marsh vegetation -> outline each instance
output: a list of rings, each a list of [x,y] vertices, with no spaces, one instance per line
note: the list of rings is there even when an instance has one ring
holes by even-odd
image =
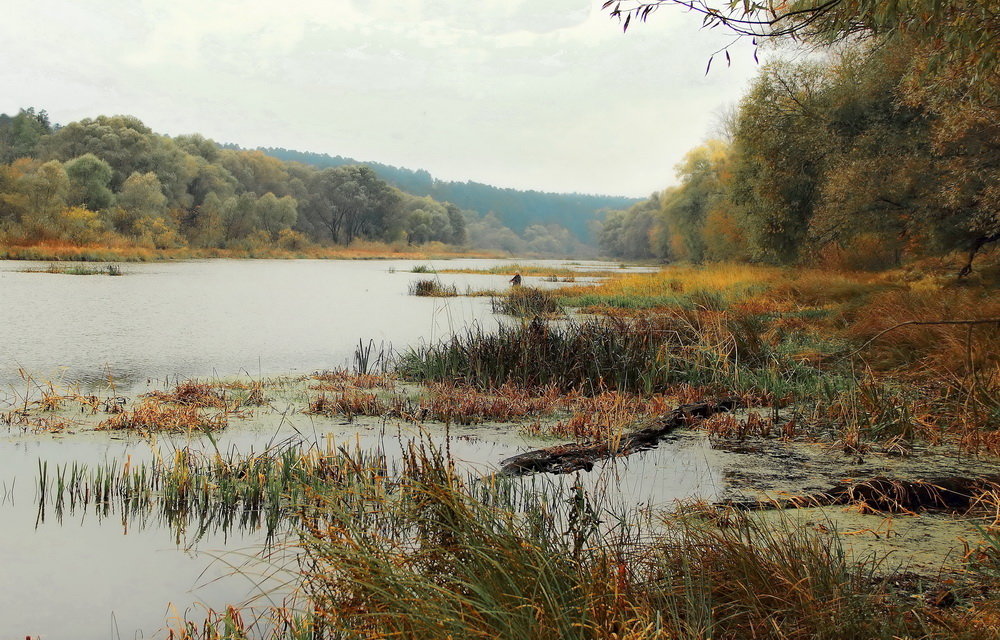
[[[98,437],[105,431],[149,446],[150,453],[100,461],[41,459],[35,471],[32,519],[41,528],[78,520],[140,532],[161,532],[189,547],[220,536],[258,535],[262,549],[292,549],[294,560],[283,562],[281,595],[270,604],[226,600],[168,622],[174,638],[502,637],[583,638],[770,637],[995,637],[1000,552],[1000,487],[995,476],[1000,410],[1000,313],[989,268],[962,282],[935,272],[839,273],[729,264],[619,273],[597,284],[563,283],[556,290],[511,287],[493,296],[504,302],[537,295],[561,310],[503,313],[494,331],[474,323],[445,337],[394,347],[372,341],[355,343],[351,364],[302,376],[182,379],[138,393],[110,388],[94,391],[29,381],[9,397],[0,419],[17,438]],[[691,456],[708,461],[710,481],[683,478],[676,442],[695,442]],[[681,502],[645,499],[676,481]],[[571,460],[570,464],[510,466],[525,457]],[[266,566],[270,551],[251,554]]]

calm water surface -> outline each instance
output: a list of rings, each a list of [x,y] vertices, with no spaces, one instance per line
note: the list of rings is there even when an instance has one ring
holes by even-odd
[[[44,268],[48,264],[0,260],[0,386],[20,382],[22,369],[38,380],[96,383],[107,380],[109,372],[119,385],[130,386],[151,379],[304,373],[348,364],[360,340],[389,343],[398,348],[423,340],[436,340],[477,322],[495,326],[488,298],[422,298],[406,295],[410,282],[436,276],[409,272],[417,264],[437,268],[471,268],[496,265],[496,260],[417,261],[215,260],[173,263],[125,264],[123,277],[28,273],[23,270]],[[441,281],[464,289],[506,288],[507,276],[441,274]],[[530,284],[547,284],[531,277]]]

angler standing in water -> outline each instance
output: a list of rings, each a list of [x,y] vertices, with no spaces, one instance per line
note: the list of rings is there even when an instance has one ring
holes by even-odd
[[[511,279],[510,281],[509,281],[512,286],[520,286],[521,282],[521,277],[519,273],[516,273]]]

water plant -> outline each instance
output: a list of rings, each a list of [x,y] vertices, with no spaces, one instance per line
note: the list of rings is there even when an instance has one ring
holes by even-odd
[[[36,269],[25,269],[24,271],[30,273],[41,273],[75,275],[97,275],[120,276],[124,274],[120,265],[114,263],[110,263],[99,267],[82,264],[77,264],[65,265],[54,263],[50,263],[46,268]]]
[[[458,295],[457,288],[453,285],[450,286],[442,284],[439,280],[433,279],[422,279],[411,282],[409,286],[409,295],[425,297],[453,297]]]
[[[632,323],[619,320],[590,320],[580,323],[551,324],[537,318],[527,323],[515,325],[501,324],[496,332],[487,332],[476,326],[443,342],[414,347],[401,355],[398,367],[401,374],[419,381],[457,381],[481,388],[496,388],[508,383],[527,388],[554,385],[562,390],[595,393],[608,389],[631,390],[650,390],[662,377],[658,354],[661,348],[675,339],[676,334],[669,331],[667,325],[655,321]]]
[[[493,312],[529,318],[539,316],[546,317],[561,314],[562,309],[556,300],[552,292],[532,287],[521,286],[512,288],[507,292],[491,299]]]

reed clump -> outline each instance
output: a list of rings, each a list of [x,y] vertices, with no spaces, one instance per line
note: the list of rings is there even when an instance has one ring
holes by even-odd
[[[47,267],[38,269],[25,269],[24,272],[31,273],[63,274],[68,275],[96,275],[119,276],[123,275],[124,273],[120,265],[113,263],[98,267],[84,264],[64,265],[54,263],[50,263]]]
[[[564,391],[579,391],[590,394],[608,389],[631,390],[650,390],[667,374],[660,365],[660,351],[679,336],[669,324],[653,320],[634,322],[618,320],[593,320],[555,324],[536,318],[527,324],[501,325],[494,334],[475,327],[440,343],[415,347],[401,355],[398,369],[402,376],[419,381],[451,381],[483,389],[496,388],[509,383],[522,388],[554,386]]]
[[[50,470],[48,463],[40,461],[37,481],[40,519],[44,519],[47,507],[60,519],[64,515],[91,510],[101,518],[116,513],[126,522],[143,523],[153,514],[179,533],[194,527],[197,537],[208,531],[253,530],[264,526],[269,537],[297,522],[316,507],[315,495],[330,497],[341,489],[346,499],[364,499],[370,504],[387,494],[385,479],[392,468],[381,449],[365,451],[338,446],[333,440],[322,443],[283,442],[259,452],[242,453],[236,450],[205,452],[186,447],[141,463],[112,461],[92,467],[75,463],[55,466]]]
[[[411,282],[409,286],[409,294],[414,296],[425,297],[454,297],[459,295],[456,285],[445,285],[438,280],[434,279],[422,279]]]
[[[491,300],[493,312],[523,317],[545,317],[561,315],[563,311],[552,292],[547,290],[524,286],[513,287],[506,293]]]

